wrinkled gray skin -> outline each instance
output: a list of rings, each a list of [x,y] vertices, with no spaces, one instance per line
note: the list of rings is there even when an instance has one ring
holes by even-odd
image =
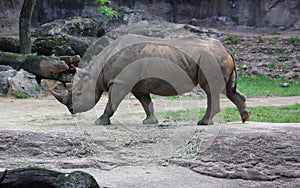
[[[212,119],[220,110],[220,94],[223,93],[236,105],[244,122],[250,117],[251,113],[246,107],[245,102],[247,98],[236,89],[236,71],[234,62],[232,57],[226,48],[218,41],[210,39],[188,38],[184,38],[173,40],[167,40],[135,35],[125,35],[114,41],[108,46],[84,69],[78,69],[73,81],[73,85],[69,85],[67,89],[59,92],[53,92],[53,95],[62,103],[66,105],[71,113],[78,113],[90,110],[99,100],[103,92],[108,92],[108,102],[103,114],[94,122],[99,125],[107,125],[111,123],[110,118],[114,113],[122,100],[130,91],[141,102],[146,114],[146,119],[142,122],[145,124],[156,124],[158,121],[154,114],[153,105],[150,97],[150,93],[164,96],[171,96],[185,93],[191,91],[193,87],[199,84],[207,94],[207,109],[205,115],[198,123],[198,125],[208,125],[213,123]]]

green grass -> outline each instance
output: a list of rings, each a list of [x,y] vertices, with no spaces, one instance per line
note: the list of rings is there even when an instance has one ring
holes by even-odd
[[[248,97],[252,97],[271,96],[299,96],[300,94],[300,83],[292,80],[290,81],[284,78],[272,79],[264,75],[257,77],[250,76],[246,76],[238,78],[238,83],[237,85],[238,89]],[[280,87],[280,83],[284,83],[282,82],[289,82],[290,86],[286,88]]]
[[[251,76],[247,76],[239,77],[237,82],[237,87],[241,92],[247,96],[247,98],[255,97],[276,96],[300,96],[300,83],[294,80],[290,80],[282,78],[278,78],[274,79],[268,77],[264,75],[261,75],[257,77]],[[164,97],[164,99],[170,100],[174,100],[183,99],[178,96],[170,96],[168,97]],[[285,82],[289,82],[290,86],[286,88],[280,87],[280,84]],[[132,93],[130,93],[124,98],[127,99],[131,99],[136,100]],[[151,95],[151,99],[156,99],[160,97],[157,95]],[[276,66],[275,63],[272,63],[268,66],[271,68]],[[283,69],[284,73],[289,71],[288,67]],[[193,99],[195,98],[190,98],[188,97],[184,99]]]
[[[300,122],[300,104],[293,104],[295,105],[274,107],[270,106],[254,107],[248,107],[252,112],[252,116],[250,117],[250,121],[261,122],[284,123]],[[162,119],[173,121],[198,121],[203,116],[205,112],[204,107],[199,109],[189,109],[185,111],[181,110],[177,111],[160,112],[157,114],[159,118],[164,118]],[[241,121],[240,115],[236,108],[224,108],[218,113],[214,119],[215,122],[224,122]]]

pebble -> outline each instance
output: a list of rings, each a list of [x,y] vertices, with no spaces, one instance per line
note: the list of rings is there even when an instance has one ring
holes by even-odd
[[[286,82],[282,83],[280,83],[279,86],[285,88],[290,87],[290,84]]]

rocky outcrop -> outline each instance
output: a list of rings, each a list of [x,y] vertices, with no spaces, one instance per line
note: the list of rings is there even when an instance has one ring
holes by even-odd
[[[168,21],[180,23],[188,23],[193,18],[201,20],[204,20],[208,18],[215,20],[221,17],[227,17],[236,24],[241,25],[264,27],[283,27],[287,28],[294,27],[296,30],[300,28],[300,23],[299,19],[300,15],[300,2],[296,0],[256,0],[252,1],[236,0],[224,0],[220,1],[214,0],[183,0],[179,1],[161,0],[141,0],[137,1],[133,0],[113,0],[111,5],[115,8],[123,6],[138,10],[144,10],[148,11],[152,14],[163,18]],[[98,23],[104,22],[97,9],[97,4],[92,0],[88,0],[84,1],[80,0],[36,0],[36,6],[33,15],[33,25],[37,26],[58,19],[63,19],[68,17],[79,16],[91,18]],[[0,3],[0,27],[7,29],[14,25],[17,25],[18,16],[23,2],[23,0],[7,0]],[[129,19],[135,18],[134,16]]]
[[[33,36],[38,37],[53,37],[57,36],[61,37],[67,35],[81,36],[90,37],[97,37],[103,35],[99,24],[91,19],[87,18],[79,17],[70,17],[66,19],[59,19],[55,20],[52,22],[46,23],[37,28],[33,33]]]
[[[114,2],[120,6],[128,6],[133,9],[139,9],[146,10],[152,13],[152,14],[160,16],[167,20],[172,22],[185,23],[189,22],[193,18],[199,19],[216,18],[223,16],[229,17],[232,20],[239,25],[255,26],[262,27],[266,26],[277,27],[277,26],[292,27],[297,24],[299,25],[300,9],[300,2],[296,0],[289,1],[287,0],[256,0],[252,1],[234,0],[224,0],[220,1],[216,0],[203,0],[199,1],[195,0],[171,1],[167,0],[154,0],[150,1],[146,0],[137,1],[119,0]]]
[[[9,88],[8,82],[8,78],[11,77],[15,76],[17,73],[17,71],[12,68],[8,66],[0,65],[0,96],[6,96]]]
[[[14,28],[18,27],[18,21],[20,12],[23,2],[23,0],[2,0],[0,3],[0,30],[2,30],[2,32],[8,32],[11,34],[17,33],[16,32]]]
[[[34,75],[22,69],[20,71],[16,73],[16,75],[12,77],[8,77],[9,90],[8,93],[9,95],[18,97],[18,94],[22,93],[29,96],[33,97],[37,97],[40,92],[40,87],[37,82]]]

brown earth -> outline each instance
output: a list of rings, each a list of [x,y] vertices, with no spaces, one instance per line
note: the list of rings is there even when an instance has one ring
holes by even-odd
[[[51,95],[45,98],[20,100],[7,98],[0,98],[0,152],[0,169],[15,168],[27,166],[39,166],[62,171],[73,171],[78,169],[88,172],[94,176],[101,187],[263,187],[267,186],[284,187],[296,187],[300,182],[299,162],[300,154],[300,123],[282,124],[249,122],[245,124],[239,122],[225,123],[217,123],[211,127],[196,126],[196,117],[189,122],[178,122],[161,119],[159,125],[145,125],[141,124],[144,114],[139,102],[134,99],[127,99],[122,102],[112,121],[113,125],[109,126],[94,126],[94,121],[102,112],[105,106],[107,98],[105,95],[93,110],[85,113],[74,115],[70,115],[65,107],[56,101]],[[161,97],[154,100],[155,110],[161,113],[171,110],[205,107],[206,100],[197,100],[192,97],[184,97],[179,100],[167,100]],[[252,98],[248,100],[248,106],[278,106],[296,103],[300,101],[300,97],[271,97],[267,98]],[[222,107],[228,107],[233,105],[226,99],[221,100]]]

